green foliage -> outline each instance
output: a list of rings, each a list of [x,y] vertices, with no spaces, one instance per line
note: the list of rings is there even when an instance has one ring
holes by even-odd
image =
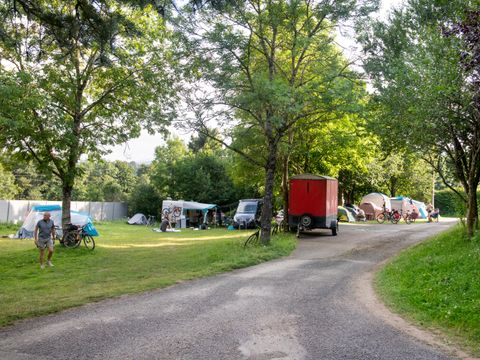
[[[208,146],[195,147],[194,151],[189,152],[182,141],[175,139],[168,139],[166,145],[157,147],[156,156],[149,171],[150,182],[155,188],[157,193],[164,199],[168,197],[176,199],[190,200],[221,205],[232,203],[238,200],[239,187],[235,185],[228,171],[228,158],[223,157],[220,151],[213,151],[212,147]]]
[[[378,290],[391,306],[402,313],[429,327],[438,327],[457,338],[463,339],[476,353],[480,353],[480,304],[478,300],[480,296],[480,284],[478,280],[480,273],[480,244],[478,240],[471,242],[465,241],[464,233],[460,226],[402,253],[382,270],[377,276],[376,282]]]
[[[151,5],[141,8],[123,5],[116,1],[79,2],[70,1],[57,1],[21,2],[17,7],[9,1],[0,1],[0,15],[3,20],[0,25],[0,118],[0,144],[12,159],[28,162],[35,165],[39,171],[48,176],[53,174],[61,181],[64,213],[62,222],[67,223],[70,216],[68,210],[75,181],[81,173],[78,164],[82,156],[86,155],[91,159],[96,159],[107,152],[106,146],[121,143],[138,135],[142,124],[150,131],[165,130],[174,113],[176,74],[172,68],[174,63],[168,31],[156,10]],[[111,192],[118,194],[120,190],[112,184]]]
[[[480,135],[480,123],[478,119],[480,88],[478,77],[480,70],[479,61],[470,61],[477,58],[480,16],[470,16],[478,10],[478,1],[466,1],[456,0],[449,2],[435,0],[407,1],[404,9],[395,11],[387,22],[372,20],[361,38],[366,55],[365,69],[372,79],[372,84],[376,90],[373,100],[373,114],[372,129],[389,144],[415,151],[429,161],[445,182],[448,176],[443,173],[445,163],[451,166],[450,170],[462,185],[468,198],[467,228],[469,236],[473,236],[474,226],[478,219],[476,191],[480,178]],[[473,23],[466,24],[467,19]]]
[[[130,216],[131,216],[137,213],[142,213],[147,216],[152,215],[156,217],[157,219],[161,219],[161,211],[162,199],[159,195],[156,188],[151,184],[147,176],[143,174],[139,179],[136,184],[136,185],[132,190],[130,196],[128,200],[128,211]]]
[[[15,178],[12,174],[5,170],[1,164],[0,165],[0,199],[11,199],[15,197],[19,190],[18,188],[15,184]]]
[[[79,164],[82,174],[78,179],[74,187],[73,200],[104,201],[127,201],[131,192],[135,188],[137,181],[136,171],[128,162],[119,161],[107,162],[109,161],[87,162]]]
[[[281,234],[273,238],[270,247],[251,247],[244,249],[243,244],[250,233],[220,229],[200,231],[183,230],[179,233],[153,233],[149,227],[128,225],[120,222],[95,224],[102,236],[95,239],[97,245],[94,251],[87,250],[83,245],[76,249],[66,249],[57,245],[53,260],[55,267],[40,270],[38,263],[38,252],[35,248],[32,240],[22,240],[0,239],[0,271],[2,275],[0,279],[0,300],[2,307],[0,314],[0,327],[9,324],[19,319],[51,313],[67,308],[107,298],[170,286],[178,282],[211,275],[249,266],[290,254],[296,246],[295,236],[288,234]],[[11,232],[9,228],[0,225],[0,233]],[[56,291],[51,290],[51,283],[56,283]]]
[[[466,206],[465,202],[460,199],[458,195],[449,189],[443,189],[435,192],[435,207],[437,207],[441,210],[441,214],[447,216],[464,217],[466,212]],[[464,191],[460,188],[455,189],[465,196]],[[477,198],[480,199],[480,191],[477,191]],[[480,200],[478,206],[480,209]]]

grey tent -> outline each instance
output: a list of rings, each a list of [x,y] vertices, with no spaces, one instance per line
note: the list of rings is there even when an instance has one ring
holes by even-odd
[[[145,215],[141,213],[137,213],[129,219],[127,223],[131,225],[146,225],[147,223],[147,219]]]

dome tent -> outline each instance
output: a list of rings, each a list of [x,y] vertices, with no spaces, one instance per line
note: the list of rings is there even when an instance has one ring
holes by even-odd
[[[133,225],[146,225],[148,221],[145,215],[141,213],[138,213],[134,215],[127,221],[128,224]]]
[[[383,209],[384,205],[386,210],[392,210],[391,201],[390,203],[390,198],[384,194],[380,193],[370,193],[362,198],[360,204],[366,203],[370,203],[374,205],[378,208]]]
[[[350,210],[344,207],[340,206],[338,206],[338,217],[339,221],[350,222],[355,222],[355,218],[353,214],[350,211]]]
[[[34,205],[24,221],[23,224],[18,233],[18,238],[33,238],[35,227],[38,221],[42,219],[45,212],[49,212],[55,225],[61,228],[62,220],[62,207],[59,205]],[[70,211],[71,219],[71,223],[75,225],[82,226],[89,224],[88,234],[92,236],[98,236],[98,232],[95,228],[89,215],[75,211]],[[56,231],[61,234],[61,229]]]

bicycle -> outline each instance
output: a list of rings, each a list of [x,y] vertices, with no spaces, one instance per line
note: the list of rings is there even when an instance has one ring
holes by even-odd
[[[247,238],[246,242],[244,244],[244,248],[250,245],[254,246],[259,244],[260,232],[261,229],[259,227],[258,230]]]
[[[258,245],[259,243],[261,227],[257,224],[256,225],[257,231],[248,237],[245,243],[244,242],[244,247],[246,247],[249,245]],[[271,229],[271,235],[273,236],[277,234],[282,231],[283,231],[283,221],[279,223],[272,224]]]
[[[280,222],[276,222],[272,225],[271,230],[271,235],[273,236],[284,230],[284,222],[282,219]]]
[[[74,248],[78,247],[83,240],[84,244],[87,249],[93,250],[95,247],[95,242],[92,236],[86,233],[85,226],[81,227],[75,225],[69,224],[67,229],[64,231],[61,242],[65,247],[70,248]]]
[[[146,224],[144,225],[149,226],[154,226],[155,224],[155,216],[149,215],[146,220]]]
[[[400,220],[402,218],[402,214],[398,211],[394,209],[391,211],[385,210],[381,213],[377,215],[376,219],[379,224],[383,224],[385,221],[389,221],[393,224],[397,224]]]

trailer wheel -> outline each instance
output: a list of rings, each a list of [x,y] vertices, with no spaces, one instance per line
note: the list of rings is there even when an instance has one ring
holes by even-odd
[[[312,218],[308,215],[303,215],[300,220],[300,224],[301,224],[303,228],[309,228],[312,224]]]

